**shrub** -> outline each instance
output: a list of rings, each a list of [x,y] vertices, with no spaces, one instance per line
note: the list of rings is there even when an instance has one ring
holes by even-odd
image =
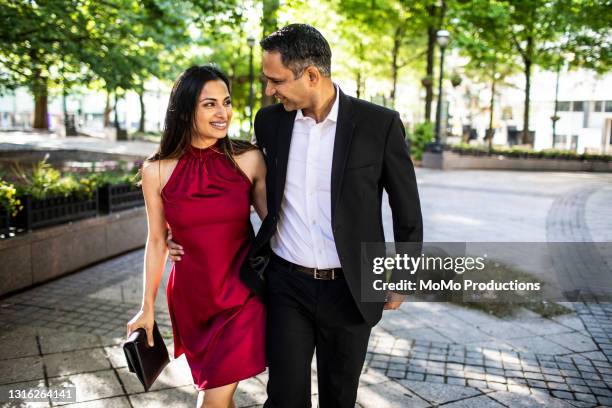
[[[417,160],[421,160],[424,151],[427,144],[432,142],[434,137],[433,125],[428,122],[424,122],[416,125],[413,133],[409,137],[411,144],[411,153],[413,157]]]
[[[6,210],[9,215],[14,216],[24,207],[21,202],[17,197],[17,190],[12,183],[11,185],[5,181],[0,179],[0,205]]]

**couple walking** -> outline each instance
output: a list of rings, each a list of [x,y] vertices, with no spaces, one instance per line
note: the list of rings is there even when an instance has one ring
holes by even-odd
[[[198,391],[197,407],[233,407],[233,395],[239,381],[259,374],[269,367],[266,408],[310,407],[311,403],[310,377],[312,357],[316,353],[320,408],[354,407],[371,328],[381,319],[383,309],[398,309],[404,296],[389,292],[386,303],[360,302],[360,262],[361,242],[384,242],[381,212],[382,190],[387,190],[392,211],[395,241],[422,241],[422,221],[415,176],[398,113],[345,95],[331,80],[331,50],[325,38],[311,26],[293,23],[263,39],[263,74],[267,81],[265,93],[276,97],[281,103],[260,109],[254,123],[256,145],[228,139],[227,131],[232,115],[229,80],[212,66],[190,67],[176,82],[171,94],[159,151],[143,165],[142,178],[149,227],[145,256],[145,282],[142,308],[128,324],[128,333],[143,326],[150,337],[154,318],[154,301],[169,250],[174,263],[167,285],[167,296],[174,337],[175,358],[185,353]],[[249,217],[252,204],[263,222],[255,237]],[[173,236],[166,241],[168,228]]]

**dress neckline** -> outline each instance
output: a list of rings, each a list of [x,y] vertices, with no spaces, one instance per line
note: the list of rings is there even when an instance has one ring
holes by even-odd
[[[209,146],[205,148],[200,148],[193,145],[190,145],[188,150],[197,158],[202,158],[211,154],[217,153],[218,154],[224,154],[221,150],[221,144],[219,139],[216,142]]]

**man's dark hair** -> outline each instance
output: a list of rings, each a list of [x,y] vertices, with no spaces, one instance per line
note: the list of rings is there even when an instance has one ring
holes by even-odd
[[[302,75],[305,69],[311,65],[315,66],[324,77],[331,77],[331,50],[327,41],[320,32],[310,25],[304,24],[290,24],[271,34],[262,40],[260,44],[264,51],[275,51],[280,53],[283,65],[290,69],[294,74],[296,78]]]

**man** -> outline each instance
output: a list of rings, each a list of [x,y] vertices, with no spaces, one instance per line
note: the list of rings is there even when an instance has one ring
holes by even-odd
[[[382,317],[383,303],[360,302],[361,242],[384,242],[381,211],[382,189],[387,191],[392,211],[395,241],[422,242],[422,220],[415,176],[405,139],[404,129],[397,112],[345,95],[331,80],[331,51],[328,43],[314,27],[292,23],[260,41],[263,49],[263,73],[267,80],[266,94],[277,98],[282,103],[262,108],[257,114],[254,125],[256,142],[263,152],[268,169],[266,179],[268,212],[253,243],[249,261],[244,264],[240,275],[244,282],[267,300],[267,355],[269,366],[268,398],[265,408],[309,407],[311,403],[310,366],[315,349],[316,354],[320,407],[354,407],[371,329]],[[397,309],[403,299],[402,295],[391,293],[383,309]]]

